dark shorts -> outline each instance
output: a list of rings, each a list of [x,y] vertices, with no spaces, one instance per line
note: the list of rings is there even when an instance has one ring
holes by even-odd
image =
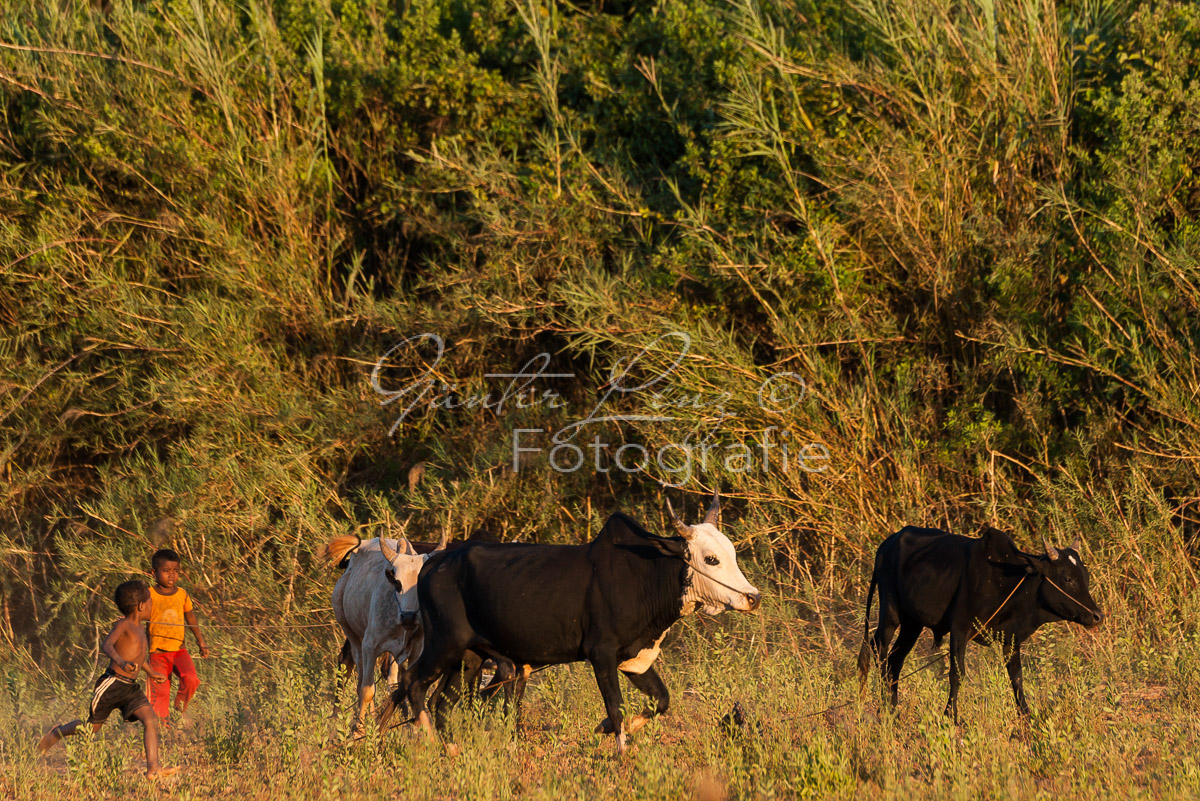
[[[114,709],[119,709],[127,722],[137,720],[135,712],[150,704],[139,684],[130,679],[116,674],[111,671],[107,671],[97,679],[89,707],[88,723],[96,724],[105,722]]]

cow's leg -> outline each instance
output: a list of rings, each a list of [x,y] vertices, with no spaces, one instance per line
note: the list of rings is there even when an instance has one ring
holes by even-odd
[[[469,698],[478,693],[482,693],[482,688],[480,684],[480,678],[488,662],[483,654],[474,650],[468,650],[464,655],[462,663],[462,684],[464,692]]]
[[[516,664],[504,654],[489,646],[481,645],[476,650],[477,655],[489,658],[495,663],[495,670],[491,679],[487,685],[477,689],[480,699],[490,702],[502,688],[505,696],[504,707],[505,714],[516,703],[519,718],[519,706],[524,687],[524,683],[530,672],[530,666],[523,664],[519,673]],[[467,685],[469,691],[475,690],[485,662],[481,660]]]
[[[483,648],[477,650],[470,650],[464,655],[463,666],[463,690],[467,696],[473,698],[477,695],[482,701],[490,701],[495,695],[498,690],[498,686],[494,688],[493,685],[498,685],[501,673],[498,660],[491,680],[487,686],[481,686],[481,676],[491,658],[489,649]]]
[[[511,661],[502,667],[504,675],[502,679],[504,696],[504,711],[506,715],[511,712],[516,715],[516,684],[522,678],[524,666],[519,667]]]
[[[410,682],[407,694],[410,707],[420,725],[426,732],[431,739],[435,737],[428,712],[426,708],[426,697],[429,686],[440,678],[440,673],[435,673],[425,679],[415,675]]]
[[[1023,688],[1021,655],[1019,642],[1014,641],[1005,643],[1005,651],[1007,656],[1006,667],[1010,680],[1016,704],[1021,714],[1027,717],[1031,714]]]
[[[388,723],[398,707],[404,704],[402,688],[407,686],[408,672],[405,668],[412,650],[412,641],[392,639],[383,644],[386,658],[386,679],[389,692],[377,713],[377,721],[381,727]]]
[[[462,659],[447,668],[434,707],[435,722],[440,730],[444,726],[446,712],[457,705],[463,694],[463,689],[467,680],[468,668]]]
[[[628,673],[624,674],[635,687],[654,701],[655,705],[653,709],[647,709],[630,720],[626,728],[627,732],[631,734],[638,730],[655,716],[664,714],[668,711],[670,697],[668,689],[655,670],[652,664],[644,673]]]
[[[497,670],[493,678],[494,683],[499,679],[499,686],[503,687],[504,699],[504,710],[506,715],[514,704],[515,695],[514,685],[518,678],[517,666],[511,660],[505,660],[497,663]]]
[[[524,695],[529,678],[533,672],[531,664],[522,664],[515,679],[513,688],[515,712],[516,719],[519,725],[521,718],[521,712]]]
[[[417,661],[424,646],[424,639],[422,630],[418,628],[402,640],[400,648],[393,652],[393,656],[396,666],[396,679],[392,689],[392,706],[402,705],[404,701],[405,691],[413,674]]]
[[[890,703],[894,709],[898,703],[898,683],[904,662],[922,632],[923,628],[920,624],[910,620],[902,620],[897,637],[891,648],[887,658],[886,671],[886,685],[889,691]]]
[[[626,735],[623,724],[622,705],[622,697],[619,681],[618,661],[614,650],[606,650],[602,652],[594,652],[590,658],[601,695],[605,705],[608,720],[616,737],[618,755],[623,755],[626,750]]]
[[[407,693],[410,709],[415,715],[416,719],[429,736],[433,738],[434,734],[426,707],[426,697],[428,686],[440,678],[440,673],[435,672],[425,678],[415,672],[410,681]]]
[[[498,679],[507,672],[511,673],[514,669],[512,661],[486,643],[474,643],[465,653],[456,670],[448,681],[444,683],[443,694],[447,694],[448,704],[456,704],[463,695],[472,698],[477,695],[489,699],[494,696],[495,690],[484,693],[488,689],[479,687],[480,676],[487,659],[492,659],[497,667],[489,687],[494,684],[498,686]]]
[[[480,697],[486,701],[491,701],[502,689],[504,693],[504,710],[506,714],[513,702],[514,695],[513,690],[513,684],[517,679],[517,672],[515,664],[509,659],[497,659],[495,663],[495,671],[488,684],[479,690]]]
[[[382,662],[380,666],[380,678],[384,678],[390,689],[394,689],[398,666],[396,663],[394,654],[389,650],[385,650],[382,656]]]
[[[455,648],[426,640],[425,647],[412,672],[412,676],[407,689],[407,698],[412,713],[416,715],[418,722],[431,738],[435,737],[431,720],[426,704],[426,697],[430,687],[441,679],[450,668],[461,665],[465,648]]]
[[[397,655],[393,653],[387,653],[388,661],[386,675],[388,689],[393,692],[399,687],[400,681],[400,661]]]
[[[498,663],[497,671],[489,685],[480,691],[485,698],[493,698],[502,685],[505,696],[505,714],[512,708],[517,727],[520,727],[523,698],[528,680],[532,672],[532,666],[528,664],[517,665],[509,660]]]
[[[950,686],[950,692],[945,712],[956,724],[958,721],[957,700],[961,683],[961,679],[965,671],[965,655],[968,638],[966,631],[956,628],[952,628],[950,634],[950,674],[949,678]]]
[[[346,637],[346,643],[343,648],[339,661],[344,657],[348,658],[349,664],[354,666],[357,673],[355,684],[356,705],[353,720],[353,730],[357,731],[360,724],[358,716],[360,697],[358,690],[362,669],[361,655],[362,647],[362,640],[344,625],[343,630]],[[343,684],[339,681],[338,693],[340,697]],[[367,667],[368,673],[373,668]]]
[[[524,689],[524,684],[528,677],[531,668],[527,665],[523,665],[519,668],[509,657],[489,648],[487,652],[495,664],[495,671],[490,681],[486,686],[479,689],[479,696],[486,701],[491,701],[502,688],[504,693],[504,713],[508,714],[512,708],[519,722],[520,704]]]
[[[348,677],[351,671],[356,670],[355,659],[355,648],[350,639],[346,638],[343,643],[338,657],[337,664],[338,668],[342,668],[339,672],[337,686],[337,695],[340,695],[345,683],[346,677]]]
[[[340,712],[340,700],[346,682],[352,671],[356,669],[355,660],[356,647],[352,643],[348,636],[344,641],[337,660],[335,688],[333,692],[333,709],[331,717],[336,717]]]
[[[881,590],[879,595],[878,624],[871,641],[871,649],[879,669],[884,693],[891,687],[887,657],[889,645],[899,624],[899,617],[897,611],[890,606],[887,594]]]
[[[397,671],[396,676],[395,687],[390,687],[391,683],[389,678],[390,692],[385,696],[377,714],[377,722],[381,727],[394,728],[387,725],[398,709],[402,710],[402,718],[406,716],[404,712],[406,708],[406,688],[410,679],[409,672],[402,668]]]
[[[378,643],[375,638],[369,636],[362,641],[358,656],[358,705],[355,717],[354,731],[355,735],[360,735],[364,732],[366,716],[373,707],[373,703],[375,691],[375,668],[378,656]]]

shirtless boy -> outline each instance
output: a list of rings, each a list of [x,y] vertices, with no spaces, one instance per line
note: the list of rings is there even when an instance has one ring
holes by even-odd
[[[151,613],[151,600],[148,587],[140,581],[126,581],[117,587],[114,597],[117,608],[124,616],[102,642],[102,651],[111,661],[106,671],[97,679],[90,702],[88,722],[93,732],[98,731],[114,709],[119,709],[126,721],[139,720],[143,726],[148,778],[158,778],[176,773],[180,768],[161,768],[158,758],[158,719],[136,679],[140,670],[144,670],[155,683],[163,682],[167,678],[147,663],[148,644],[143,628]],[[41,738],[38,748],[43,753],[65,737],[76,734],[83,722],[77,719],[53,727]]]

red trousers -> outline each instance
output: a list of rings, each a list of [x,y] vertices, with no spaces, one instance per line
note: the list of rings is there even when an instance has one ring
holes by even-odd
[[[149,699],[159,719],[166,720],[169,714],[172,672],[179,677],[179,685],[176,695],[176,704],[188,701],[193,697],[201,683],[193,661],[185,647],[175,651],[157,651],[150,654],[149,659],[150,666],[168,677],[167,681],[160,683],[148,681],[148,693]]]

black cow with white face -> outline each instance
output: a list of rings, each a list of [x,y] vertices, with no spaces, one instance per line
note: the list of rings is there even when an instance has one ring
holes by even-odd
[[[626,735],[669,707],[669,692],[653,667],[667,630],[682,616],[702,609],[711,614],[727,610],[751,611],[759,607],[760,595],[740,571],[732,543],[717,527],[719,504],[716,495],[703,523],[686,526],[671,513],[680,537],[654,536],[625,514],[613,514],[593,541],[585,545],[471,544],[430,557],[418,580],[419,607],[426,636],[424,648],[412,672],[406,696],[422,725],[432,733],[424,702],[427,688],[443,674],[457,667],[468,650],[509,663],[538,667],[586,660],[592,664],[608,717],[600,727],[615,734],[619,754],[625,751]],[[656,702],[654,709],[623,721],[620,674]]]
[[[1021,553],[1009,534],[987,526],[979,538],[960,537],[937,529],[908,526],[887,538],[878,548],[868,595],[864,639],[859,656],[860,681],[864,685],[873,658],[878,662],[893,707],[897,704],[898,682],[904,661],[924,628],[931,629],[938,645],[946,634],[950,635],[950,693],[945,712],[957,719],[957,697],[965,663],[966,644],[972,640],[1001,643],[1016,703],[1022,715],[1030,714],[1021,680],[1021,644],[1043,624],[1063,620],[1095,628],[1104,618],[1089,592],[1089,572],[1079,558],[1080,541],[1060,550],[1045,542],[1045,555]],[[879,625],[872,639],[869,628],[871,597],[879,589]],[[887,649],[898,628],[897,640]]]

